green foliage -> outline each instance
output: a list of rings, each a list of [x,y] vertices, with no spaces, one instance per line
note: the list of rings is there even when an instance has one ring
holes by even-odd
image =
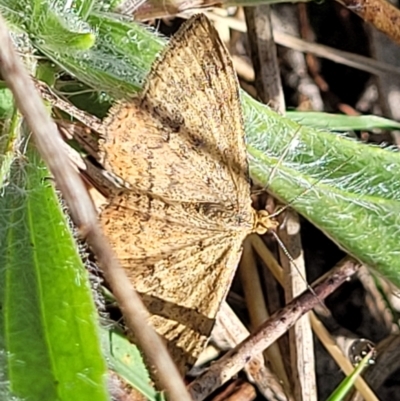
[[[124,378],[125,381],[135,388],[150,401],[163,401],[164,399],[163,394],[154,390],[150,383],[150,378],[142,357],[136,346],[129,342],[126,337],[116,329],[102,329],[102,336],[103,348],[105,351],[110,368]]]
[[[344,379],[326,401],[341,401],[345,399],[352,389],[357,378],[360,377],[363,372],[368,366],[371,362],[371,358],[373,354],[373,352],[368,353],[354,369],[352,373]]]
[[[0,84],[0,120],[6,118],[12,113],[13,109],[13,97],[11,92],[4,84]]]
[[[11,394],[29,400],[63,400],[76,399],[76,393],[82,399],[101,400],[106,399],[104,383],[104,361],[100,354],[96,319],[84,273],[72,239],[52,187],[46,178],[48,173],[30,144],[22,157],[15,149],[22,133],[20,117],[12,112],[10,93],[2,87],[0,94],[0,109],[3,122],[0,140],[0,292],[1,313],[0,318],[0,378],[8,385],[0,390],[5,397]],[[278,115],[242,93],[251,176],[284,202],[293,202],[291,206],[320,228],[341,247],[357,258],[399,283],[400,260],[399,256],[400,192],[399,154],[390,150],[365,145],[336,134],[300,125],[292,120]],[[29,0],[0,0],[0,10],[14,32],[25,33],[34,47],[56,65],[57,71],[47,64],[42,73],[52,81],[58,71],[66,71],[96,91],[105,93],[116,98],[129,97],[141,88],[153,61],[166,42],[149,29],[108,12],[113,2]],[[321,129],[367,129],[387,127],[397,127],[396,123],[374,118],[354,118],[332,123],[332,117],[320,117],[308,123]],[[148,379],[140,365],[135,386],[150,399],[159,397],[148,386]],[[294,119],[306,122],[306,116],[289,114]],[[115,369],[125,370],[114,363]]]
[[[302,125],[308,126],[325,130],[345,131],[356,130],[389,129],[400,129],[400,123],[392,120],[377,116],[371,115],[350,116],[346,115],[325,113],[323,112],[310,112],[288,111],[285,116]]]
[[[389,150],[363,144],[332,133],[298,125],[291,120],[280,116],[243,93],[243,107],[245,119],[251,172],[253,177],[286,203],[291,202],[293,207],[322,230],[341,247],[355,257],[399,283],[399,268],[397,226],[399,222],[399,172],[395,167],[400,161],[398,153]],[[139,24],[130,23],[99,12],[87,19],[96,24],[91,28],[98,33],[97,42],[105,44],[85,52],[85,68],[79,69],[80,57],[74,65],[75,76],[86,83],[90,81],[95,88],[100,87],[117,97],[129,97],[140,87],[151,64],[164,41]],[[358,128],[382,127],[382,120],[365,122],[361,117],[358,123]],[[103,60],[114,59],[112,64],[97,66],[103,68],[101,75],[98,69],[90,70],[91,63],[96,64],[99,58]],[[61,67],[73,58],[65,53],[52,57]],[[378,242],[377,238],[386,238]]]
[[[355,257],[399,284],[399,267],[398,226],[400,222],[400,173],[396,167],[400,161],[400,153],[375,146],[366,145],[346,137],[301,126],[287,118],[277,118],[277,115],[245,95],[244,104],[247,118],[248,149],[252,176],[284,202],[292,202],[291,206],[313,223],[342,248]],[[276,167],[275,174],[270,173]]]
[[[106,401],[108,396],[105,384],[106,365],[101,352],[96,314],[88,284],[88,279],[52,185],[46,168],[30,142],[24,156],[14,157],[10,165],[7,183],[3,186],[0,198],[0,351],[0,375],[1,379],[0,398],[4,400],[18,398],[31,401],[75,400],[77,394],[83,399]]]

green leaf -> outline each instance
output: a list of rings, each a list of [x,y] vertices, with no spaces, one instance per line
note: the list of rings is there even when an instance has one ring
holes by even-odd
[[[328,130],[341,131],[362,130],[385,129],[400,129],[400,123],[392,120],[377,116],[371,115],[350,116],[346,115],[326,113],[322,112],[311,112],[286,111],[286,117],[303,125],[306,126]]]
[[[397,231],[400,222],[399,163],[399,154],[390,150],[365,145],[341,136],[301,126],[272,112],[243,93],[242,99],[246,129],[251,175],[285,203],[290,202],[295,209],[323,231],[342,248],[371,267],[376,268],[399,284],[400,250],[398,245],[400,237]],[[104,90],[116,97],[129,97],[141,86],[145,75],[164,42],[141,25],[129,22],[113,15],[97,12],[91,14],[87,20],[97,35],[96,45],[85,53],[85,57],[78,59],[66,53],[47,53],[54,61],[81,80],[95,88]],[[277,173],[270,179],[273,169]],[[292,139],[297,131],[297,138]]]
[[[11,115],[13,111],[13,97],[11,91],[0,82],[0,119],[2,120]]]
[[[71,6],[79,16],[85,20],[89,15],[96,5],[96,1],[94,0],[75,0]]]
[[[339,401],[343,400],[353,387],[356,380],[369,365],[373,351],[371,351],[366,355],[356,367],[350,375],[346,377],[333,393],[330,396],[326,401]]]
[[[150,401],[159,401],[163,400],[162,393],[157,392],[151,384],[151,381],[148,372],[141,355],[137,347],[128,341],[129,340],[116,329],[108,329],[102,328],[102,335],[103,349],[107,357],[109,368],[114,371],[129,384],[136,389]]]
[[[92,13],[87,20],[91,24],[92,30],[97,32],[96,42],[94,46],[85,52],[70,51],[66,45],[62,52],[39,42],[35,44],[39,49],[62,68],[75,76],[81,81],[96,89],[103,90],[116,97],[127,96],[138,91],[142,86],[156,54],[160,51],[166,42],[161,38],[142,26],[126,21],[121,17],[117,18],[113,15],[97,13]]]
[[[41,62],[37,64],[36,68],[36,72],[35,74],[37,79],[41,81],[46,83],[48,86],[52,87],[56,84],[57,74],[55,70],[54,66],[51,65],[51,63],[46,61],[47,62]]]
[[[399,284],[400,255],[398,227],[400,223],[400,172],[396,167],[400,162],[400,154],[380,147],[363,144],[345,137],[304,127],[288,119],[279,117],[266,107],[258,103],[247,95],[243,95],[251,176],[268,189],[276,196],[286,203],[291,202],[291,206],[318,227],[337,244],[359,260],[376,269]],[[270,174],[275,168],[275,174]]]
[[[91,296],[87,274],[82,264],[75,244],[71,236],[70,229],[61,210],[47,170],[31,143],[28,143],[26,156],[14,157],[8,184],[2,188],[0,198],[0,373],[1,380],[0,399],[9,399],[15,397],[29,401],[69,401],[74,399],[104,401],[108,399],[105,382],[106,366],[101,352],[96,313]]]
[[[15,0],[0,0],[0,11],[2,15],[7,21],[10,28],[17,32],[26,32],[30,31],[30,22],[32,19],[33,6],[34,2],[30,0],[23,0],[19,1]]]
[[[18,133],[20,128],[21,120],[20,116],[12,105],[12,109],[7,112],[8,116],[6,116],[2,122],[1,126],[0,141],[0,190],[7,181],[8,181],[11,167],[14,156],[14,147],[18,137]]]
[[[41,8],[39,21],[35,27],[35,35],[33,39],[37,46],[47,51],[58,52],[62,52],[68,54],[76,54],[80,55],[82,51],[90,49],[94,44],[96,38],[89,25],[78,16],[72,13],[61,13],[61,11],[56,12],[51,8],[47,9]]]

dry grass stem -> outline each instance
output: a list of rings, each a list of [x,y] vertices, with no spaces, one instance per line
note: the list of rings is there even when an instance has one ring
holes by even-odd
[[[217,388],[228,380],[239,371],[255,356],[262,352],[282,335],[303,315],[324,299],[356,272],[358,268],[358,264],[350,260],[348,260],[328,277],[321,281],[313,287],[313,293],[308,291],[299,296],[279,311],[272,315],[270,319],[261,326],[245,340],[226,354],[218,361],[213,364],[209,369],[190,384],[189,389],[192,396],[195,401],[199,401],[203,400]]]
[[[336,343],[324,326],[315,315],[314,313],[310,313],[310,319],[314,332],[318,337],[324,346],[335,361],[340,367],[344,373],[348,376],[354,371],[354,367],[349,360],[343,353],[340,348]],[[355,382],[354,386],[362,395],[363,399],[367,401],[379,401],[374,393],[362,377],[358,377]]]
[[[245,241],[243,253],[239,268],[240,277],[252,328],[256,328],[266,321],[270,316],[266,306],[258,272],[256,259],[250,241]],[[264,351],[264,355],[271,365],[273,370],[282,382],[285,389],[285,392],[289,397],[291,393],[291,383],[288,377],[278,342],[274,343]]]
[[[283,389],[281,382],[273,371],[272,372],[266,365],[262,353],[252,359],[245,367],[245,370],[250,376],[257,386],[261,394],[263,394],[266,399],[275,399],[292,401],[292,398],[287,397]],[[232,348],[248,337],[250,333],[225,301],[222,306],[220,311],[217,316],[217,325],[216,325],[223,334],[226,340]]]
[[[308,313],[309,315],[312,328],[315,334],[341,369],[345,374],[349,375],[353,368],[349,360],[343,353],[332,337],[322,323],[312,311]],[[283,271],[271,253],[259,237],[255,235],[250,236],[252,246],[266,265],[268,266],[276,279],[282,286],[285,278]],[[362,378],[358,378],[355,385],[357,389],[367,401],[376,401],[377,399],[375,395]],[[328,273],[324,277],[326,280],[330,273]],[[320,307],[321,305],[316,305]]]
[[[293,382],[295,399],[307,401],[317,400],[317,388],[315,371],[314,346],[309,316],[306,315],[299,319],[289,332],[289,337],[290,355],[292,366],[292,378],[291,382]],[[287,210],[282,216],[282,220],[277,233],[287,249],[284,253],[280,246],[280,259],[284,274],[285,301],[287,303],[307,289],[307,281],[304,257],[300,235],[300,227],[299,216],[291,210]],[[291,255],[289,259],[287,255]]]
[[[326,59],[376,75],[387,74],[393,74],[400,75],[400,68],[389,64],[377,61],[371,58],[336,49],[331,47],[310,42],[279,31],[275,29],[274,32],[274,39],[277,44],[296,50],[303,52],[310,53],[318,57]],[[211,12],[204,13],[213,21],[217,21],[224,20],[231,28],[241,32],[246,32],[247,28],[245,22],[233,17],[222,17]],[[182,14],[182,16],[187,18],[187,14]]]
[[[238,84],[231,60],[215,29],[203,14],[188,21],[172,39],[166,49],[153,65],[143,92],[131,100],[121,102],[114,106],[100,128],[102,136],[98,144],[88,144],[93,149],[99,149],[94,156],[104,167],[107,172],[120,180],[121,186],[109,187],[107,205],[100,211],[100,221],[131,281],[141,294],[152,315],[150,319],[157,331],[166,339],[170,351],[181,372],[186,373],[196,360],[210,335],[218,311],[227,293],[240,258],[243,239],[252,232],[265,232],[276,225],[264,211],[258,212],[251,207],[249,176]],[[101,175],[89,177],[100,191],[108,184]],[[89,118],[70,108],[69,113],[85,122]]]
[[[3,77],[14,96],[18,107],[28,124],[34,136],[37,148],[48,165],[70,209],[73,218],[81,233],[88,241],[99,261],[125,316],[127,324],[136,335],[138,343],[148,359],[156,367],[160,381],[172,400],[190,400],[188,393],[161,339],[147,322],[149,315],[142,302],[130,283],[124,270],[115,257],[97,222],[97,217],[91,200],[83,183],[71,163],[64,149],[61,137],[54,123],[49,116],[27,72],[20,61],[11,41],[4,19],[0,15],[0,69]]]

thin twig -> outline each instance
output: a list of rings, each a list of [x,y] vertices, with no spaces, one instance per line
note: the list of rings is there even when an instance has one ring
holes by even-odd
[[[241,260],[239,266],[240,279],[244,294],[252,328],[258,327],[269,318],[269,312],[266,305],[260,280],[254,253],[250,241],[245,241],[243,245],[243,251]],[[272,367],[272,369],[281,380],[287,396],[291,397],[291,383],[289,379],[279,345],[278,343],[274,343],[263,352]]]
[[[255,383],[259,391],[267,400],[271,399],[285,401],[292,401],[293,399],[286,396],[283,389],[282,384],[276,375],[265,362],[263,355],[261,354],[252,359],[246,366],[245,369],[246,373],[250,376],[250,381]],[[225,339],[232,348],[249,336],[251,334],[233,311],[226,301],[224,302],[217,316],[217,321],[214,330],[218,328],[223,335]]]
[[[349,260],[337,269],[327,278],[320,282],[314,287],[314,293],[308,291],[297,297],[285,307],[276,313],[272,315],[270,319],[257,329],[254,333],[231,350],[218,361],[213,364],[209,369],[189,385],[189,390],[192,396],[195,401],[200,401],[210,394],[243,368],[251,359],[259,354],[286,332],[299,318],[310,310],[335,290],[352,275],[358,270],[358,264],[351,260]]]
[[[321,321],[316,316],[312,310],[309,314],[311,323],[314,333],[343,372],[343,373],[347,375],[351,374],[353,367],[350,362],[345,356]],[[251,235],[250,238],[252,246],[266,266],[268,266],[276,279],[282,286],[285,278],[283,271],[259,236],[255,235]],[[377,401],[376,397],[361,376],[355,382],[355,387],[363,396],[365,400],[372,401]],[[340,263],[342,263],[348,258],[344,258]],[[323,277],[328,277],[329,272]],[[323,310],[327,310],[325,307]]]
[[[150,364],[154,367],[160,384],[167,392],[171,400],[191,400],[187,390],[161,339],[147,322],[149,315],[140,298],[130,283],[123,268],[117,260],[97,221],[97,217],[90,198],[81,180],[72,165],[63,147],[61,137],[54,123],[48,114],[39,95],[36,90],[31,79],[21,63],[10,39],[5,21],[0,14],[0,70],[5,81],[13,93],[17,106],[26,120],[34,136],[37,148],[49,167],[61,192],[66,200],[75,223],[93,250],[101,266],[125,317],[127,325],[134,333],[139,346],[143,351]]]

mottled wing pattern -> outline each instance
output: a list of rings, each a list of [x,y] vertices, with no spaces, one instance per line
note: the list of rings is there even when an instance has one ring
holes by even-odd
[[[102,226],[134,286],[141,294],[145,303],[152,315],[151,322],[160,334],[167,340],[170,351],[182,373],[192,366],[204,346],[213,326],[217,312],[229,288],[240,257],[242,242],[247,234],[246,230],[224,232],[213,221],[198,211],[197,215],[179,205],[169,206],[160,201],[144,195],[136,195],[132,192],[114,198],[101,214]]]
[[[106,122],[109,128],[107,137],[103,146],[107,167],[133,186],[171,200],[216,203],[233,207],[232,212],[250,211],[250,193],[243,124],[237,80],[230,57],[212,25],[204,15],[198,15],[187,22],[170,42],[165,51],[154,64],[141,97],[130,102],[115,106]]]
[[[203,16],[196,16],[184,25],[152,68],[146,88],[140,97],[116,106],[107,120],[107,135],[102,145],[106,167],[126,181],[128,190],[115,196],[101,214],[101,222],[132,282],[144,298],[146,304],[153,316],[152,321],[159,333],[165,337],[177,364],[183,372],[195,361],[211,331],[217,311],[227,292],[240,257],[242,241],[253,228],[254,216],[251,204],[243,125],[236,77],[227,52],[209,21]]]

